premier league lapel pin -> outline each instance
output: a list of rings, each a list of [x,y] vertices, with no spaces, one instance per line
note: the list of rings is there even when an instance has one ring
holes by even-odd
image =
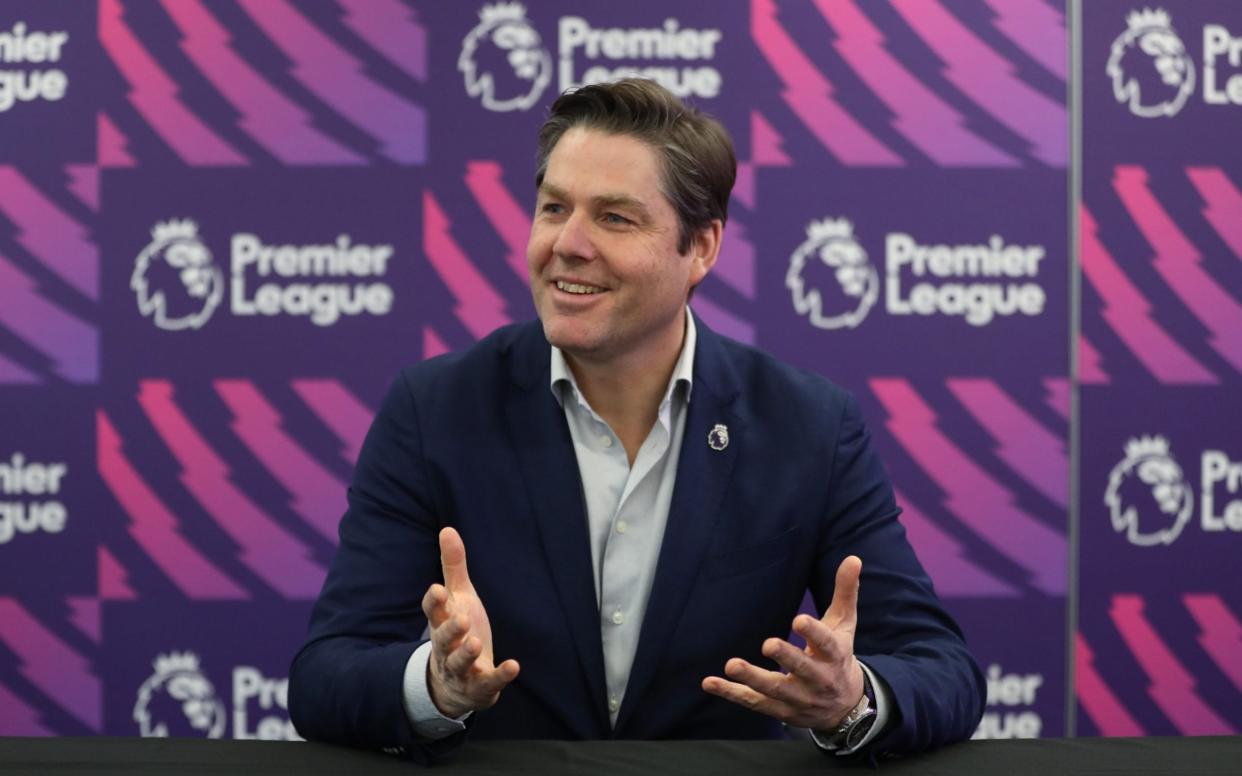
[[[722,451],[729,445],[729,437],[727,425],[722,424],[717,424],[709,431],[708,438],[708,443],[711,448],[716,451]]]

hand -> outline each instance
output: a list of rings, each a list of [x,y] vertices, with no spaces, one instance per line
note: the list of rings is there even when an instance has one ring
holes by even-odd
[[[782,639],[769,638],[763,644],[761,653],[777,662],[787,673],[768,671],[739,658],[732,658],[726,663],[725,672],[733,681],[714,676],[706,677],[701,684],[705,691],[795,726],[825,731],[833,730],[860,701],[864,691],[864,673],[853,652],[861,560],[856,556],[848,556],[837,571],[833,600],[821,620],[802,614],[794,619],[793,629],[807,641],[804,651]]]
[[[492,636],[487,614],[468,576],[464,543],[454,528],[443,528],[439,536],[444,585],[432,584],[423,598],[422,606],[431,627],[432,650],[428,670],[428,688],[433,702],[441,713],[450,717],[458,717],[467,712],[490,707],[497,701],[500,691],[517,677],[520,668],[517,661],[510,659],[494,667]]]

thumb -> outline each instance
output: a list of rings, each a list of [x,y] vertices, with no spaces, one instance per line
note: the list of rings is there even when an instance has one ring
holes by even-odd
[[[445,585],[450,593],[460,590],[473,589],[468,574],[464,544],[456,529],[447,526],[439,533],[439,541],[443,576]]]
[[[837,571],[832,602],[821,621],[833,627],[847,626],[852,629],[856,625],[860,577],[862,565],[861,559],[852,555],[844,559]]]

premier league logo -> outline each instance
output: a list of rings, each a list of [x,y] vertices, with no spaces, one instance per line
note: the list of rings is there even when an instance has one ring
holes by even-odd
[[[1109,509],[1113,529],[1124,534],[1131,543],[1140,546],[1169,545],[1178,537],[1191,516],[1194,497],[1184,481],[1183,472],[1171,455],[1167,440],[1159,436],[1144,436],[1130,441],[1125,445],[1126,457],[1112,469],[1104,499]]]
[[[159,329],[171,331],[200,328],[211,316],[223,297],[224,279],[220,269],[214,265],[210,251],[198,238],[197,227],[193,221],[186,219],[158,223],[151,231],[153,239],[137,257],[130,285],[136,294],[140,313],[152,319]]]
[[[524,8],[519,2],[486,5],[479,13],[480,21],[465,37],[457,68],[464,74],[466,91],[471,97],[478,98],[486,109],[497,112],[529,109],[536,103],[551,79],[552,65],[549,53],[542,47],[540,35],[526,18]]]
[[[174,652],[157,657],[153,664],[155,671],[140,687],[133,715],[143,737],[195,736],[217,739],[223,735],[226,722],[224,706],[216,697],[213,685],[200,671],[198,656],[189,652]]]
[[[1106,70],[1112,82],[1114,96],[1119,103],[1125,104],[1134,115],[1145,117],[1173,116],[1179,112],[1194,89],[1195,78],[1194,67],[1180,38],[1172,28],[1169,15],[1164,9],[1133,11],[1127,18],[1127,30],[1113,42]]]
[[[792,254],[785,284],[791,290],[794,309],[801,315],[805,315],[814,326],[824,329],[854,328],[862,322],[878,298],[879,278],[864,249],[854,238],[852,223],[844,218],[813,221],[807,228],[808,238]]]

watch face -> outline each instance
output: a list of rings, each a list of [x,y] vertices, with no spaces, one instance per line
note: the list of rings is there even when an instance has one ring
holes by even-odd
[[[876,716],[874,709],[868,709],[862,718],[850,725],[845,735],[844,749],[851,749],[857,746],[866,736],[875,722]]]

